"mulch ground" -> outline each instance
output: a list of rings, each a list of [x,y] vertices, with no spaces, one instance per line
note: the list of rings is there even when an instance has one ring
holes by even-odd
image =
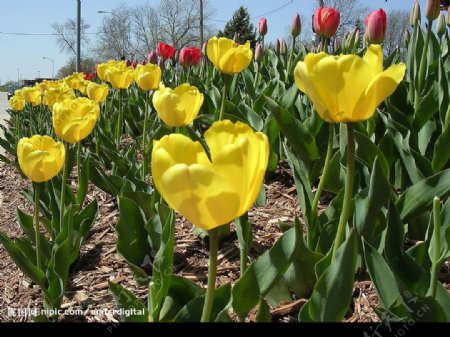
[[[90,322],[117,322],[119,317],[111,313],[112,309],[117,309],[112,296],[108,289],[108,281],[118,283],[130,290],[145,302],[147,295],[147,287],[139,286],[133,279],[132,274],[125,261],[117,254],[115,226],[118,220],[118,209],[114,198],[91,185],[88,198],[96,198],[99,204],[99,212],[90,236],[82,248],[80,256],[72,268],[62,309],[71,311],[77,314],[60,317],[61,321]],[[290,171],[287,167],[280,167],[271,179],[266,180],[266,190],[267,202],[264,207],[250,209],[249,219],[253,226],[254,241],[250,253],[250,262],[270,248],[282,234],[278,222],[293,222],[295,216],[302,216]],[[8,315],[8,309],[42,309],[42,295],[38,287],[20,272],[4,249],[0,244],[0,322],[28,322],[33,320],[29,315],[14,316]],[[179,217],[176,220],[176,247],[174,263],[175,273],[190,279],[205,287],[207,275],[208,249],[207,245],[193,233],[191,224]],[[14,167],[0,161],[0,190],[2,197],[0,204],[0,230],[13,238],[23,236],[16,218],[17,207],[32,215],[32,205],[20,193],[21,189],[30,187],[29,181],[22,178]],[[359,281],[355,283],[353,303],[345,321],[350,322],[380,322],[374,310],[378,305],[377,296],[371,281]],[[235,233],[221,245],[218,260],[218,285],[228,282],[234,283],[239,278],[239,254],[238,243]],[[290,303],[283,303],[278,307],[271,310],[273,321],[290,322],[297,321],[297,315],[305,300],[297,299]],[[73,188],[76,184],[76,178],[72,177]],[[249,319],[253,321],[254,315],[250,315]],[[92,311],[97,309],[96,316]],[[327,202],[325,194],[323,202]],[[103,310],[103,315],[98,311]]]

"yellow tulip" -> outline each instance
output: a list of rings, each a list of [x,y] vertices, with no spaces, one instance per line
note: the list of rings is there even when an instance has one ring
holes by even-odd
[[[205,134],[205,138],[210,150],[211,162],[200,143],[180,134],[171,134],[154,143],[151,161],[153,182],[158,190],[170,206],[196,226],[208,230],[221,226],[244,214],[253,204],[259,192],[268,162],[269,148],[267,137],[263,133],[255,132],[247,125],[240,122],[235,123],[226,120],[215,122]]]
[[[100,112],[98,103],[84,97],[73,99],[67,99],[61,102],[54,104],[53,109],[53,127],[58,137],[72,144],[79,142],[88,136],[92,131],[99,116]]]
[[[86,91],[87,95],[90,99],[100,103],[105,101],[108,95],[109,91],[108,85],[106,84],[98,84],[94,82],[90,82],[87,86]]]
[[[64,78],[64,81],[67,86],[75,90],[79,90],[84,84],[84,77],[85,77],[84,73],[81,72],[77,72]]]
[[[24,108],[26,103],[23,97],[21,97],[14,95],[14,96],[10,98],[9,103],[12,109],[16,111],[20,111]]]
[[[134,77],[135,81],[139,87],[143,90],[153,90],[157,89],[160,83],[161,79],[161,69],[159,66],[149,63],[145,65],[138,64],[134,72]]]
[[[132,84],[134,76],[133,77],[134,71],[134,67],[111,66],[107,68],[105,76],[108,82],[110,82],[113,87],[117,89],[127,89]]]
[[[18,162],[23,173],[30,179],[35,182],[44,182],[49,180],[56,176],[63,166],[65,159],[65,150],[64,145],[60,142],[55,142],[52,138],[48,136],[35,135],[30,138],[23,138],[19,140],[17,150]]]
[[[51,111],[53,111],[53,105],[56,103],[61,102],[67,99],[75,99],[76,97],[75,92],[70,87],[63,85],[58,85],[60,86],[51,87],[47,88],[47,89],[44,94],[44,104],[46,104],[50,110]]]
[[[167,88],[162,84],[160,84],[160,88],[154,93],[153,100],[153,104],[160,118],[168,125],[172,127],[184,126],[190,124],[196,117],[203,103],[204,97],[202,93],[195,87],[185,83],[172,90],[171,88]]]
[[[100,79],[104,81],[107,81],[106,74],[107,69],[114,66],[116,67],[120,67],[125,68],[126,66],[126,62],[121,60],[122,61],[113,60],[109,60],[109,61],[105,63],[97,64],[96,71],[97,69],[97,74]]]
[[[248,67],[252,59],[252,52],[250,48],[250,43],[248,40],[245,45],[240,45],[232,40],[222,37],[221,38],[213,37],[208,41],[207,48],[207,55],[209,59],[220,72],[227,74],[233,74],[238,73]]]
[[[27,103],[31,103],[33,106],[37,106],[41,103],[41,99],[42,93],[40,89],[36,87],[23,87],[21,91],[25,100]]]
[[[383,59],[382,48],[378,45],[371,45],[363,58],[353,55],[329,56],[323,52],[316,54],[307,54],[303,62],[298,62],[294,73],[295,81],[299,89],[310,98],[321,118],[330,123],[339,123],[363,121],[372,117],[379,104],[394,92],[404,76],[406,66],[402,63],[394,65],[383,71]]]

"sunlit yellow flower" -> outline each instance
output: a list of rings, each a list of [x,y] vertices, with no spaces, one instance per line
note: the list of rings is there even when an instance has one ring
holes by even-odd
[[[106,71],[105,76],[107,81],[110,82],[113,87],[117,89],[127,89],[132,84],[134,76],[133,77],[134,72],[134,68],[132,67],[113,66],[109,66]]]
[[[252,59],[252,52],[250,48],[250,43],[248,40],[245,45],[240,45],[232,40],[222,37],[221,38],[213,37],[208,41],[207,48],[207,55],[209,59],[220,72],[227,74],[233,74],[238,73],[248,67]]]
[[[44,94],[44,104],[46,104],[50,110],[51,111],[53,111],[53,105],[56,103],[64,101],[66,99],[75,99],[76,97],[75,92],[69,87],[64,85],[60,85],[55,87],[51,87],[46,90]]]
[[[20,92],[22,93],[24,98],[27,103],[31,103],[34,106],[38,106],[41,102],[41,97],[42,95],[41,90],[37,87],[23,87]]]
[[[98,103],[84,97],[73,99],[67,99],[61,102],[54,104],[53,109],[53,127],[58,137],[72,144],[80,141],[87,137],[92,131],[99,116],[100,112]]]
[[[109,89],[107,84],[98,84],[94,82],[90,82],[87,87],[86,90],[87,96],[92,100],[96,101],[100,103],[106,100],[106,99],[108,95]]]
[[[161,69],[159,66],[149,63],[145,65],[138,64],[134,72],[134,77],[135,81],[142,90],[153,90],[157,89],[160,83],[161,79]]]
[[[152,154],[152,175],[155,186],[170,206],[196,226],[208,230],[226,224],[245,213],[253,204],[261,187],[268,161],[269,151],[269,146],[267,138],[263,133],[255,132],[247,125],[240,122],[235,123],[226,120],[215,122],[205,134],[205,139],[211,153],[211,162],[200,143],[180,134],[171,134],[154,143]]]
[[[88,87],[89,83],[93,83],[91,81],[87,80],[83,80],[83,82],[80,82],[80,84],[78,88],[78,91],[82,94],[87,96],[87,85]]]
[[[65,81],[66,85],[75,90],[79,90],[84,84],[84,77],[85,77],[84,73],[80,72],[77,72],[64,78],[64,83]]]
[[[15,95],[10,98],[9,103],[12,109],[16,111],[20,111],[24,108],[26,103],[23,97],[20,97]]]
[[[106,74],[107,69],[111,67],[115,67],[124,68],[126,67],[126,62],[122,60],[118,61],[116,60],[109,60],[108,62],[104,63],[98,64],[96,68],[98,77],[102,80],[105,81],[107,81]]]
[[[167,88],[161,82],[159,90],[154,93],[153,100],[153,104],[160,118],[168,125],[172,127],[184,126],[190,124],[196,117],[203,103],[204,97],[202,93],[195,87],[185,83],[172,90],[171,88]]]
[[[383,71],[383,59],[382,48],[378,45],[371,45],[363,58],[354,55],[329,56],[324,53],[306,55],[304,61],[298,62],[294,73],[295,81],[299,89],[310,98],[321,118],[330,123],[337,123],[364,121],[372,117],[379,104],[393,93],[403,78],[406,66],[402,63],[394,65]]]
[[[58,174],[64,164],[65,158],[65,150],[64,145],[60,142],[55,142],[52,138],[48,136],[35,135],[30,138],[23,138],[19,140],[17,150],[18,162],[23,173],[30,179],[35,182],[43,182],[49,180]]]

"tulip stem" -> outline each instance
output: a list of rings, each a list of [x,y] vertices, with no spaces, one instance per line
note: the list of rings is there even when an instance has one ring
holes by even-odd
[[[430,292],[432,297],[435,298],[436,294],[438,278],[439,270],[439,261],[441,252],[440,233],[441,221],[440,217],[441,209],[440,199],[436,196],[433,201],[433,221],[434,227],[433,231],[434,241],[434,256],[433,260],[431,277],[430,286]]]
[[[201,320],[201,322],[208,322],[210,321],[214,298],[215,287],[217,271],[217,265],[218,243],[218,227],[208,231],[209,238],[210,252],[208,274],[208,280],[207,287]]]
[[[219,116],[219,120],[223,120],[224,115],[226,108],[226,101],[230,87],[232,77],[228,75],[224,74],[223,77],[224,87],[221,104],[220,112]]]
[[[296,37],[293,37],[293,42],[292,47],[289,58],[288,62],[288,66],[287,69],[290,74],[291,72],[291,66],[293,59],[294,52],[295,48],[296,41]]]
[[[63,222],[65,209],[66,186],[66,185],[68,170],[69,155],[68,150],[69,150],[66,144],[64,144],[65,148],[65,153],[66,153],[65,157],[65,161],[63,166],[62,181],[61,193],[61,197],[60,202],[61,200],[60,209],[60,218],[59,231],[61,231],[63,226]]]
[[[122,121],[123,117],[122,100],[122,91],[123,90],[119,89],[119,111],[117,124],[116,135],[116,144],[119,149],[120,143],[122,132]]]
[[[35,226],[35,237],[36,259],[36,264],[38,269],[41,269],[41,263],[40,242],[40,220],[39,216],[40,202],[40,183],[38,183],[34,182],[34,196]]]
[[[148,103],[149,93],[150,92],[146,91],[145,96],[144,118],[143,135],[143,157],[142,176],[142,180],[145,181],[147,164],[146,150],[147,146],[146,142],[147,134],[147,128],[146,128],[148,121]]]
[[[80,140],[77,144],[77,170],[78,180],[78,184],[79,186],[80,185],[81,173],[81,142]]]
[[[338,227],[335,240],[333,249],[332,258],[334,259],[337,251],[339,247],[344,241],[347,223],[349,216],[351,206],[351,202],[353,190],[355,167],[355,151],[354,130],[354,125],[350,122],[346,124],[347,126],[347,137],[348,141],[347,148],[347,169],[346,176],[344,197],[343,204]]]
[[[318,217],[318,204],[325,185],[326,180],[327,180],[330,169],[330,164],[332,156],[333,151],[334,131],[334,124],[329,123],[328,126],[329,126],[327,151],[325,159],[324,166],[322,173],[314,198],[312,206],[311,217],[311,222],[307,237],[308,245],[311,249],[312,240],[313,228],[314,227]]]

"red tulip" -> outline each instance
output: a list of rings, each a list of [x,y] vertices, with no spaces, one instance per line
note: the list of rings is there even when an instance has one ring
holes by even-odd
[[[130,59],[129,61],[127,58],[126,62],[126,66],[129,67],[133,64],[132,63]]]
[[[340,12],[332,8],[328,7],[319,7],[315,12],[314,16],[313,21],[314,32],[319,35],[325,38],[329,38],[336,34],[340,21]]]
[[[267,19],[265,18],[261,18],[258,23],[259,33],[261,36],[265,36],[266,35],[268,30],[267,25]]]
[[[131,66],[134,68],[136,68],[138,64],[138,61],[136,60],[134,60]]]
[[[159,54],[164,60],[173,58],[175,54],[176,50],[173,46],[160,42],[157,47],[158,48],[158,52]]]
[[[151,50],[148,56],[148,62],[152,64],[157,64],[158,62],[158,58],[157,54],[155,50]]]
[[[146,65],[147,64],[147,60],[146,59],[142,59],[141,63],[142,65]]]
[[[379,44],[383,42],[385,37],[387,22],[387,17],[385,11],[382,9],[380,9],[369,13],[365,20],[366,31],[365,36],[368,43],[375,44]]]
[[[255,61],[259,63],[260,62],[263,60],[264,54],[263,48],[261,43],[260,42],[256,42],[255,53],[254,52]]]
[[[187,67],[192,66],[198,64],[202,56],[202,53],[200,49],[193,47],[185,47],[180,51],[179,58],[179,62],[183,67]]]

